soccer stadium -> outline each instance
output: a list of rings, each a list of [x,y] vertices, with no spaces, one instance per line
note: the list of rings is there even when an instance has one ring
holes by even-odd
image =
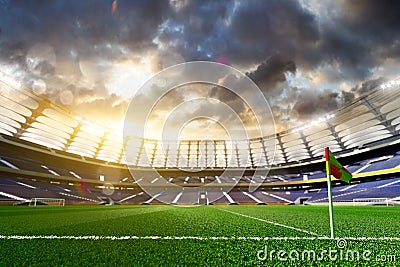
[[[21,16],[28,8],[0,1],[0,170],[0,266],[320,266],[397,266],[400,259],[400,83],[392,50],[386,51],[378,44],[382,67],[368,63],[339,49],[343,47],[357,53],[343,38],[333,50],[334,58],[314,64],[316,56],[293,56],[285,45],[286,39],[273,31],[265,34],[276,39],[276,47],[244,47],[243,39],[260,42],[261,34],[242,33],[238,25],[246,24],[250,14],[258,14],[256,9],[268,9],[270,27],[278,26],[300,39],[299,52],[308,55],[320,44],[333,39],[320,32],[319,39],[304,29],[315,24],[297,25],[316,17],[321,29],[326,26],[324,9],[313,2],[233,1],[231,13],[221,23],[231,31],[213,30],[206,42],[197,45],[192,53],[184,53],[189,45],[184,45],[179,56],[171,51],[159,54],[154,51],[180,45],[178,41],[168,39],[193,27],[200,32],[208,27],[203,20],[224,4],[198,3],[194,1],[167,1],[150,4],[115,1],[100,4],[82,5],[73,12],[76,3],[65,4],[76,21],[55,23],[54,14],[49,17],[58,27],[74,24],[70,39],[78,38],[74,47],[58,43],[59,33],[45,35],[39,44],[35,43],[20,64],[23,45],[12,47],[11,41],[2,41],[3,35],[12,40],[16,37],[7,25],[30,38],[28,23]],[[46,15],[31,6],[36,33],[51,32]],[[218,43],[225,35],[232,38],[240,35],[243,57],[235,58],[236,50],[230,53],[231,45]],[[111,123],[108,117],[120,103],[127,102],[121,122]],[[365,6],[356,8],[350,3],[348,9],[379,18],[365,2]],[[158,54],[157,70],[147,71],[148,54]],[[359,22],[343,15],[342,21],[352,32]],[[198,16],[190,15],[190,21],[179,23],[187,10],[202,10]],[[341,53],[358,62],[356,67],[346,68],[347,60],[340,60]],[[257,57],[268,55],[267,61],[249,64],[254,49]],[[46,7],[63,17],[59,1]],[[95,95],[101,99],[103,106],[90,106]],[[282,17],[298,18],[297,23],[280,21]],[[78,64],[79,74],[70,70],[72,61]],[[143,37],[157,24],[155,36]],[[363,63],[373,75],[359,75],[364,69]],[[340,68],[333,81],[325,78]],[[66,81],[69,85],[60,89],[53,89]],[[302,106],[298,104],[303,97],[310,100]],[[15,16],[25,22],[20,25],[13,20]],[[146,74],[125,75],[132,70]],[[153,11],[161,16],[153,23]],[[86,105],[84,112],[78,104],[78,100]],[[289,103],[286,113],[282,113],[284,103]],[[102,15],[106,22],[104,27],[97,28],[102,22]],[[388,78],[368,79],[385,74]],[[104,104],[114,98],[113,106]],[[135,88],[135,94],[123,95]],[[257,27],[251,24],[244,32]],[[126,61],[125,56],[140,62]],[[399,46],[396,39],[391,47]],[[291,32],[298,26],[300,32]]]
[[[95,125],[19,84],[3,74],[2,78],[1,115],[1,141],[2,203],[13,205],[34,204],[45,204],[52,199],[63,199],[61,205],[86,204],[182,204],[186,205],[205,204],[249,205],[270,204],[288,205],[299,204],[322,204],[327,202],[326,179],[324,148],[328,147],[354,176],[349,185],[339,180],[334,180],[333,197],[335,202],[354,205],[396,205],[400,202],[399,177],[400,154],[399,150],[400,106],[397,100],[400,83],[395,81],[380,86],[367,95],[363,96],[334,113],[302,128],[252,139],[231,141],[221,140],[204,141],[198,140],[179,140],[167,153],[162,149],[160,140],[144,139],[132,143],[139,146],[130,145],[128,140],[122,140],[114,130],[101,125]],[[125,145],[135,161],[128,164],[136,177],[132,177],[124,160]],[[147,184],[155,194],[149,195],[138,186],[142,179],[148,179]],[[242,176],[223,176],[226,169],[234,171],[245,169]],[[271,164],[271,168],[267,176],[256,176],[255,172]],[[249,186],[261,182],[260,188],[253,192],[248,192]],[[146,172],[152,173],[155,168],[162,176],[149,178]],[[176,195],[173,189],[170,193],[168,184],[180,186]],[[212,195],[222,191],[221,197],[214,200]],[[227,192],[233,183],[235,190]]]
[[[398,234],[397,207],[400,202],[400,181],[399,118],[400,106],[398,102],[400,82],[394,81],[384,84],[330,115],[301,128],[248,140],[216,140],[204,142],[197,140],[178,140],[175,151],[170,150],[167,156],[158,145],[158,140],[142,139],[129,153],[135,152],[135,162],[128,168],[123,155],[130,143],[119,138],[117,133],[103,125],[94,125],[63,107],[56,104],[3,74],[1,78],[1,188],[1,204],[14,207],[6,208],[2,212],[22,212],[41,220],[39,213],[61,213],[62,217],[77,212],[75,206],[81,207],[83,212],[105,213],[100,216],[111,216],[117,228],[120,217],[132,217],[164,210],[174,213],[174,209],[166,205],[183,205],[187,208],[175,208],[177,213],[187,212],[189,216],[209,216],[218,221],[231,214],[241,217],[265,221],[257,216],[263,212],[270,213],[269,207],[256,209],[256,205],[272,206],[271,211],[290,216],[291,212],[301,217],[305,211],[287,205],[312,205],[318,208],[307,211],[321,213],[325,210],[328,202],[324,150],[327,146],[354,176],[350,184],[335,179],[333,183],[332,198],[340,213],[342,205],[351,207],[343,212],[377,212],[375,220],[379,220],[379,213],[395,212],[387,223],[393,223],[393,238]],[[296,234],[324,236],[322,229],[317,233],[298,227],[304,222],[294,222],[295,227],[283,225],[284,230],[293,228]],[[191,205],[216,205],[229,214],[218,217],[219,208],[201,208],[185,211]],[[22,231],[11,224],[4,229],[14,235]],[[38,206],[72,206],[46,210],[34,210]],[[254,175],[270,164],[271,168],[267,176]],[[162,239],[171,229],[165,229],[166,233],[157,231],[148,233]],[[123,229],[128,232],[114,229],[109,233],[118,232],[124,236],[131,235],[131,229]],[[122,205],[150,205],[156,207],[126,208]],[[226,176],[224,170],[232,170],[228,174],[243,172],[241,176]],[[120,206],[108,209],[89,208],[89,206]],[[157,177],[151,176],[155,168],[161,175]],[[244,208],[224,208],[228,205],[238,205]],[[60,235],[49,228],[43,232]],[[200,145],[204,150],[210,153],[200,155]],[[253,191],[249,190],[252,184],[260,185]],[[193,236],[203,238],[203,230]],[[90,230],[84,230],[85,236],[93,235]],[[26,211],[14,206],[29,206]],[[197,221],[192,227],[204,227]],[[280,223],[267,221],[278,228]],[[383,226],[375,225],[373,233]],[[28,230],[40,233],[42,228]],[[358,224],[356,216],[350,224]],[[128,169],[139,175],[134,178]],[[146,220],[153,218],[147,214]]]

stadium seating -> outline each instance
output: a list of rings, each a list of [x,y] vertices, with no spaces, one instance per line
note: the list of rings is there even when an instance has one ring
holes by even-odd
[[[333,184],[334,201],[350,201],[355,198],[381,197],[394,198],[399,197],[397,181],[400,171],[396,169],[400,164],[400,122],[398,118],[400,103],[396,100],[400,95],[400,87],[398,83],[383,91],[379,87],[326,117],[299,128],[247,140],[221,140],[203,143],[205,152],[201,156],[211,159],[211,166],[201,171],[205,161],[198,160],[201,140],[168,140],[169,154],[164,156],[162,140],[158,140],[134,136],[123,136],[115,130],[87,120],[12,80],[5,74],[1,74],[0,84],[0,203],[18,202],[36,197],[64,198],[68,204],[80,203],[99,204],[108,199],[117,204],[199,204],[200,195],[216,204],[267,204],[318,203],[327,201],[324,158],[324,148],[329,146],[338,158],[355,177],[350,185],[335,180]],[[228,175],[225,170],[239,170],[238,174]],[[253,192],[248,188],[255,185],[259,188]],[[105,190],[111,183],[112,191]],[[229,161],[231,155],[237,160]],[[213,183],[212,187],[201,187]]]

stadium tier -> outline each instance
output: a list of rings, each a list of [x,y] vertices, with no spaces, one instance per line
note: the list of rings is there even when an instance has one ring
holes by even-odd
[[[308,203],[316,204],[326,202],[326,178],[323,150],[328,146],[355,176],[350,186],[338,180],[334,181],[333,197],[335,201],[351,202],[355,198],[386,198],[397,200],[400,196],[398,188],[400,157],[400,103],[396,100],[400,95],[399,82],[391,82],[361,97],[330,115],[300,128],[268,136],[245,140],[212,140],[204,142],[197,140],[162,141],[123,135],[115,130],[86,120],[29,89],[0,72],[0,199],[2,203],[27,202],[33,198],[65,199],[67,204],[75,203],[100,204],[153,204],[162,202],[176,204],[210,204],[208,200],[213,199],[212,203],[239,204],[247,203],[256,204],[289,204]],[[143,179],[146,186],[152,188],[151,193],[143,191],[137,183]],[[225,170],[237,170],[238,175],[225,175]],[[155,169],[159,177],[145,177]],[[124,152],[129,151],[131,161],[126,162]],[[257,185],[257,191],[250,190],[250,185]],[[178,189],[168,185],[179,185]]]
[[[146,139],[138,139],[133,136],[125,136],[125,141],[120,132],[86,120],[47,99],[8,77],[4,73],[0,73],[0,132],[3,136],[23,140],[41,145],[57,153],[69,153],[84,158],[96,159],[102,161],[123,164],[124,160],[123,153],[125,148],[129,148],[129,153],[135,161],[127,163],[135,166],[146,167],[165,168],[169,167],[194,168],[211,167],[215,168],[276,166],[312,160],[322,157],[323,149],[328,146],[334,152],[347,152],[367,147],[380,141],[386,143],[390,140],[397,140],[400,128],[400,105],[397,100],[400,94],[398,83],[388,84],[384,89],[380,88],[358,99],[323,119],[314,122],[301,128],[279,133],[275,135],[245,140],[215,140],[204,142],[195,140],[165,141]],[[199,152],[208,152],[199,160]]]

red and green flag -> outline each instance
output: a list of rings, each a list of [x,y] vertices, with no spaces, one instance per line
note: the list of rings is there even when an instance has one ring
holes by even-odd
[[[328,148],[325,148],[325,153],[327,164],[327,173],[332,175],[337,179],[339,179],[348,183],[352,178],[352,174],[344,167],[340,164]]]

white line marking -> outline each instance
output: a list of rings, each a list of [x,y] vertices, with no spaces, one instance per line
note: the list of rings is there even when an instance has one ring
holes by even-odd
[[[225,197],[227,198],[230,203],[231,204],[232,204],[236,203],[229,194],[223,191],[224,192],[222,192]]]
[[[361,192],[367,191],[368,190],[372,190],[370,189],[359,189],[361,190],[353,191],[337,195],[333,195],[332,198],[334,198],[350,195],[355,194]],[[309,203],[320,202],[323,200],[328,199],[328,197],[323,197],[325,198],[321,198],[314,200],[308,201]]]
[[[56,172],[50,169],[48,169],[48,172],[56,176],[60,176],[61,175]]]
[[[0,195],[3,196],[13,199],[21,201],[26,201],[28,200],[14,195],[3,192],[0,192]]]
[[[247,196],[253,200],[258,203],[264,203],[258,199],[254,196],[248,193],[243,191],[242,193]]]
[[[161,195],[162,195],[163,192],[161,192],[155,195],[144,203],[148,204]]]
[[[18,184],[32,189],[36,189],[36,187],[30,185],[20,182],[15,182]]]
[[[324,236],[313,232],[290,226],[285,225],[271,221],[247,215],[231,211],[219,208],[216,208],[219,210],[237,215],[248,218],[264,222],[277,226],[283,227],[289,229],[295,230],[298,231],[312,235],[319,236]]]
[[[287,202],[287,203],[291,203],[293,202],[287,199],[276,195],[271,193],[268,193],[264,191],[261,192],[261,193],[269,196],[274,197],[281,200]]]
[[[50,169],[45,165],[41,165],[41,167],[45,169],[50,173],[56,176],[61,176],[59,174],[54,171]]]
[[[138,195],[135,194],[124,198],[117,202],[119,202],[120,203],[135,197]]]
[[[183,191],[181,191],[181,192],[177,194],[177,195],[172,202],[172,204],[176,204],[182,195],[183,193]]]
[[[75,173],[76,172],[70,171],[68,172],[73,175],[75,178],[82,179],[82,177]]]
[[[85,200],[98,203],[100,201],[96,200],[95,200],[79,196],[77,196],[75,195],[62,192],[59,192],[60,195],[63,195],[76,198]]]
[[[370,164],[382,161],[386,161],[394,157],[393,155],[389,155],[387,156],[383,156],[379,158],[373,159],[368,162],[368,164]]]
[[[4,159],[0,158],[0,162],[9,167],[13,169],[19,170],[19,168],[14,165],[13,164],[9,162]]]
[[[337,190],[341,192],[346,191],[349,189],[350,189],[360,184],[355,184],[348,186],[340,190]]]
[[[400,180],[396,180],[398,181],[395,181],[388,183],[382,185],[375,188],[382,188],[395,184],[400,182]]]
[[[370,166],[372,164],[367,163],[369,164],[367,164],[360,168],[354,171],[353,174],[355,174],[359,173]]]
[[[284,179],[280,176],[273,176],[273,177],[278,179],[284,182],[286,182],[288,181]],[[265,177],[264,178],[265,180]],[[307,176],[307,178],[308,178],[308,177]]]
[[[196,236],[98,236],[94,235],[82,236],[68,236],[46,235],[29,236],[15,235],[0,235],[0,239],[5,240],[28,240],[39,239],[62,240],[68,239],[71,240],[203,240],[207,241],[208,240],[212,241],[217,240],[241,240],[264,241],[270,240],[279,241],[284,241],[307,240],[313,241],[314,240],[338,240],[361,241],[400,241],[400,237],[345,237],[339,238],[339,237],[332,239],[326,236],[322,237],[291,237],[293,236],[285,237],[259,237],[249,236],[251,237],[241,236],[237,237],[233,236],[216,236],[212,237]]]

